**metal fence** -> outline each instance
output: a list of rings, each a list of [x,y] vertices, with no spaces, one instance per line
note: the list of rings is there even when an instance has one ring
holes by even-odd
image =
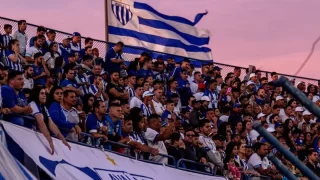
[[[146,49],[139,48],[127,46],[126,45],[125,49],[133,53],[124,53],[122,57],[127,61],[131,61],[135,59],[138,55],[145,51],[146,51]],[[317,85],[318,83],[318,79],[289,75],[278,72],[279,75],[283,75],[289,78],[295,78],[296,82],[303,81],[307,84],[312,84]],[[4,33],[4,32],[3,28],[4,24],[11,24],[13,28],[13,32],[15,32],[18,28],[17,20],[15,20],[3,17],[0,17],[0,33]],[[108,43],[104,41],[94,39],[94,43],[93,47],[99,49],[100,56],[103,58],[107,51]],[[240,66],[235,66],[217,62],[213,63],[223,69],[221,71],[223,77],[225,77],[229,72],[233,72],[234,68]],[[36,35],[36,32],[38,25],[28,23],[28,26],[26,32],[30,41],[30,38]],[[71,34],[57,30],[55,30],[57,34],[56,35],[56,40],[57,42],[61,42],[64,36],[69,35],[71,36]],[[262,77],[267,77],[269,80],[271,77],[271,72],[269,71],[260,70],[261,74],[262,72]],[[163,53],[147,50],[150,54],[154,57],[157,57],[159,55],[167,55]],[[242,79],[245,76],[247,68],[245,67],[240,67],[242,71],[241,70],[241,75]],[[82,39],[81,43],[84,44],[84,41],[85,37],[82,37]],[[202,63],[198,61],[193,61],[193,63],[198,63]],[[184,57],[173,56],[181,59]],[[51,28],[47,27],[45,28],[49,29]],[[171,54],[167,56],[172,56]]]

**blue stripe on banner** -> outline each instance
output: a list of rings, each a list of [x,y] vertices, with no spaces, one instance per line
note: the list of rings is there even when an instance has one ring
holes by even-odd
[[[142,33],[135,31],[112,26],[108,26],[108,28],[109,34],[113,34],[115,35],[133,37],[139,39],[139,40],[155,44],[171,47],[174,47],[183,49],[189,52],[201,52],[206,53],[211,52],[211,49],[206,47],[200,47],[193,45],[187,45],[178,40],[174,39],[170,39],[162,37],[149,34]]]
[[[122,20],[122,24],[126,24],[126,21],[124,17],[124,12],[125,8],[123,7],[120,8],[121,12],[119,13],[121,13],[121,17],[120,17]]]
[[[209,37],[198,37],[182,32],[178,30],[172,26],[164,22],[157,20],[146,19],[141,17],[138,17],[139,23],[140,24],[151,27],[155,28],[160,29],[168,30],[174,32],[187,41],[191,44],[198,45],[198,46],[207,45],[209,42]]]
[[[175,62],[180,62],[185,58],[173,55],[166,54],[154,52],[149,50],[149,49],[141,47],[133,46],[125,46],[125,47],[123,50],[124,53],[140,55],[143,52],[148,52],[151,56],[153,59],[157,59],[158,56],[161,55],[166,59],[169,57],[171,57],[175,59]],[[192,66],[193,64],[196,68],[200,68],[203,64],[207,64],[208,63],[213,62],[213,60],[198,60],[190,59]],[[108,43],[109,45],[109,47],[113,47],[116,44],[112,43]]]
[[[185,18],[177,16],[171,16],[165,15],[161,13],[160,13],[153,8],[147,4],[138,2],[134,2],[134,8],[139,9],[141,9],[149,11],[154,14],[155,14],[160,17],[164,19],[174,21],[185,24],[193,26],[197,24],[202,18],[203,16],[207,14],[207,12],[205,13],[200,13],[196,15],[194,23],[189,20]]]

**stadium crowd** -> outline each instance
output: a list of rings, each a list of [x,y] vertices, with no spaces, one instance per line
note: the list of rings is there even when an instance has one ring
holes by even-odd
[[[54,150],[51,135],[57,136],[69,149],[71,147],[65,139],[93,144],[90,135],[105,148],[122,153],[133,154],[139,152],[141,158],[170,165],[174,162],[161,154],[173,156],[177,161],[182,158],[204,164],[215,170],[217,175],[225,175],[231,179],[242,179],[246,178],[257,179],[267,176],[273,179],[285,179],[266,156],[271,152],[284,163],[291,172],[301,179],[305,179],[299,170],[284,157],[251,126],[254,121],[259,121],[265,129],[271,133],[287,148],[309,167],[315,174],[320,175],[318,160],[320,127],[319,120],[288,93],[277,85],[278,73],[272,72],[270,81],[267,77],[262,77],[260,72],[253,66],[247,69],[247,74],[241,79],[241,68],[235,68],[224,77],[221,76],[221,68],[205,62],[197,70],[187,57],[180,62],[176,62],[174,58],[159,56],[154,60],[146,51],[129,63],[121,57],[126,45],[120,41],[107,51],[104,59],[99,56],[99,50],[94,47],[94,41],[90,38],[85,38],[85,45],[81,44],[81,34],[75,31],[71,37],[67,36],[60,42],[56,42],[56,32],[39,26],[35,35],[29,39],[25,33],[27,26],[26,21],[22,20],[18,23],[19,30],[12,34],[12,26],[8,24],[4,25],[4,33],[0,40],[0,55],[1,111],[4,120],[26,127],[38,129],[47,139],[54,154]],[[290,79],[293,84],[320,108],[319,89],[317,85],[307,84]],[[201,171],[208,171],[207,167],[185,162],[185,168]],[[134,150],[124,148],[118,145],[110,145],[109,141],[116,142],[132,146]],[[25,119],[22,115],[30,115],[36,119],[36,123]],[[8,148],[19,148],[14,143]],[[21,153],[13,154],[19,159]]]

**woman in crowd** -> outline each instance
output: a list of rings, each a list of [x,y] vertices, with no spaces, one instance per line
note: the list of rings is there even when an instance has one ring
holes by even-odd
[[[20,54],[20,50],[19,46],[20,44],[18,40],[12,39],[14,40],[10,40],[8,47],[8,49],[5,54],[6,56],[6,64],[9,68],[9,70],[14,70],[18,71],[23,72],[23,68],[22,64],[26,64],[26,61],[24,57]]]
[[[85,94],[83,98],[83,112],[84,110],[85,114],[89,114],[93,113],[93,104],[95,100],[95,96],[91,94]]]
[[[32,113],[31,114],[36,120],[36,122],[41,133],[42,133],[49,143],[51,150],[51,154],[55,153],[54,152],[54,148],[53,141],[48,130],[49,129],[55,136],[61,140],[63,144],[67,146],[70,150],[72,148],[71,147],[63,136],[58,128],[52,120],[45,105],[46,103],[46,96],[45,89],[40,87],[36,86],[31,93],[30,97],[30,101],[29,105],[30,105],[32,109]]]
[[[55,59],[60,56],[60,54],[58,50],[59,50],[58,43],[54,42],[52,42],[49,46],[49,52],[47,52],[44,56],[45,61],[47,62],[48,68],[53,69],[55,68]]]

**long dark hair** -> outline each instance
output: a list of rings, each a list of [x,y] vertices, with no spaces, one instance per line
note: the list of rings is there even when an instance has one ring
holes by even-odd
[[[19,42],[19,41],[15,39],[11,39],[13,40],[10,40],[8,46],[10,51],[11,49],[13,52],[13,48],[12,50],[13,45],[17,42]]]
[[[88,102],[88,100],[92,97],[94,98],[94,102],[96,100],[95,96],[91,94],[85,94],[82,99],[83,101],[83,109],[85,113],[86,114],[87,114],[91,111],[94,110],[92,105],[92,107],[89,107]]]
[[[48,108],[49,107],[50,107],[53,102],[57,102],[54,100],[54,95],[55,91],[59,89],[64,90],[62,88],[58,86],[54,86],[50,91],[49,95],[47,99],[47,103],[46,103]]]
[[[52,42],[49,46],[49,51],[52,58],[55,58],[54,54],[57,53],[60,57],[60,53],[58,52],[53,52],[53,50],[52,49],[55,44],[58,46],[58,44],[57,42]],[[58,47],[58,48],[59,48],[60,47]]]
[[[35,102],[36,105],[40,106],[41,110],[41,114],[43,115],[44,124],[45,123],[48,128],[49,122],[49,118],[46,110],[46,106],[45,104],[41,104],[39,99],[40,91],[45,88],[37,86],[36,87],[35,86],[31,92],[29,100],[31,103],[32,101]]]

